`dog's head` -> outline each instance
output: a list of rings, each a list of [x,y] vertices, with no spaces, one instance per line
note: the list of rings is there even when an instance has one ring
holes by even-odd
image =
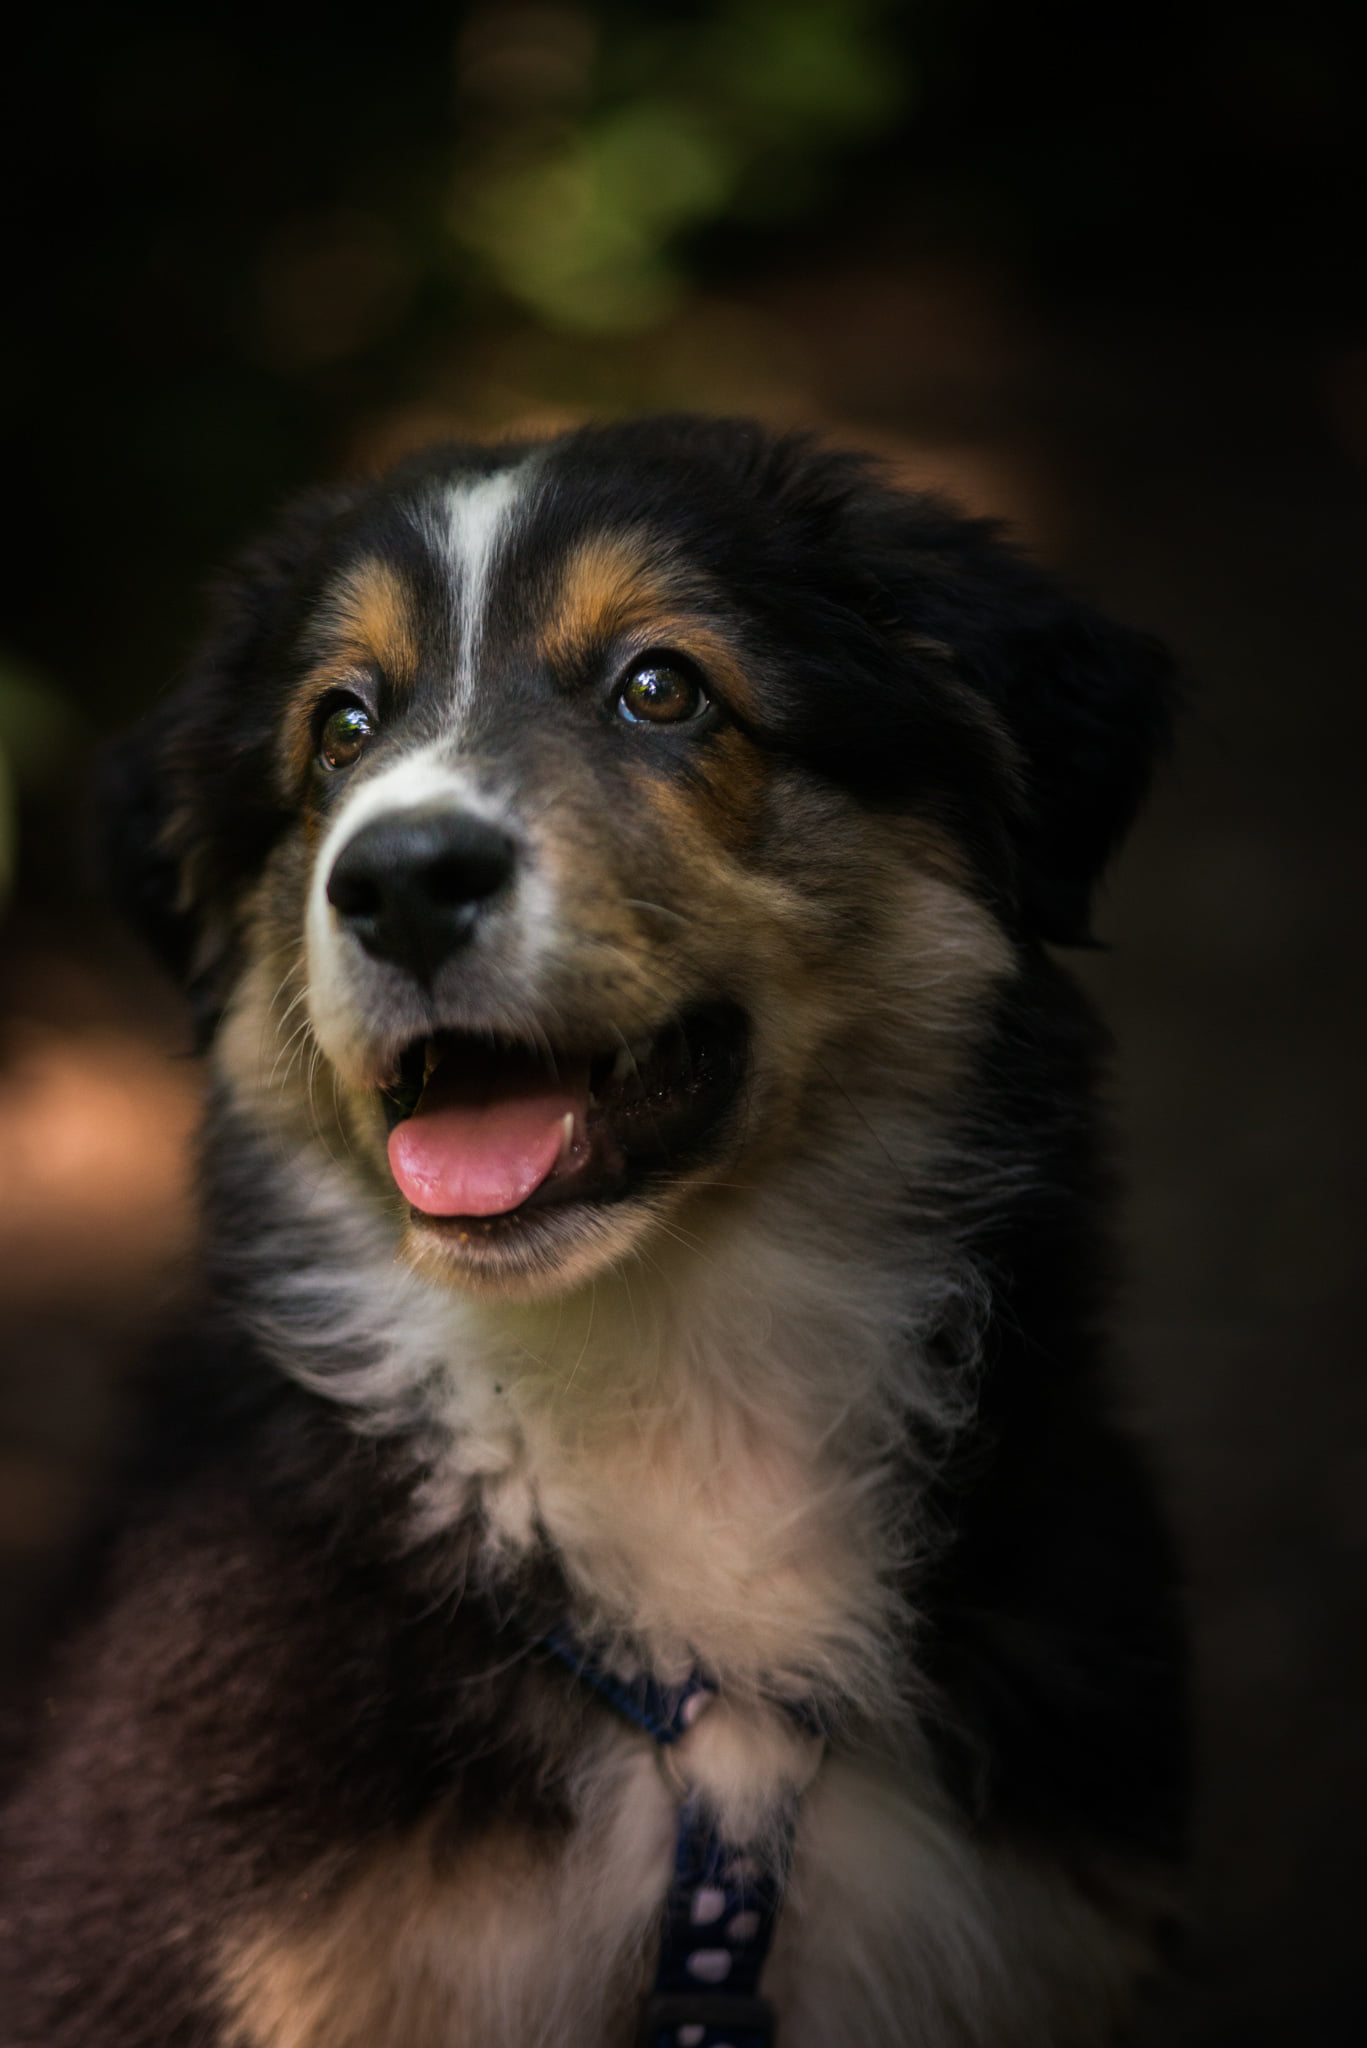
[[[667,420],[581,431],[537,448],[438,449],[377,484],[309,499],[241,567],[195,672],[115,763],[118,858],[145,925],[187,982],[237,1102],[289,1143],[326,1143],[357,1187],[394,1218],[407,1257],[460,1285],[551,1292],[640,1247],[690,1201],[799,1174],[818,1203],[854,1199],[832,1163],[849,1137],[907,1109],[928,1117],[954,1098],[996,985],[1032,941],[1085,938],[1092,886],[1138,805],[1171,714],[1170,667],[1149,642],[1101,623],[976,524],[884,488],[861,461],[738,424]]]

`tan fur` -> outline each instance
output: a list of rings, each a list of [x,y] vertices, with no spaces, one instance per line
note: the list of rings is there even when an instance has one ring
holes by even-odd
[[[412,596],[394,566],[373,556],[351,566],[325,596],[307,639],[314,662],[292,695],[283,724],[284,791],[294,801],[305,792],[314,757],[313,723],[318,704],[331,691],[355,686],[365,695],[364,677],[377,669],[390,692],[403,696],[416,677],[419,655]]]
[[[662,1766],[651,1744],[610,1722],[576,1789],[576,1826],[559,1847],[500,1829],[452,1852],[434,1823],[309,1900],[280,1901],[225,1946],[221,1984],[241,2048],[625,2048],[632,2038],[683,1788],[702,1788],[732,1840],[759,1838],[791,1795],[802,1794],[792,1881],[767,1977],[786,2048],[1095,2048],[1146,1956],[1141,1909],[1096,1906],[1069,1874],[972,1836],[940,1793],[914,1735],[916,1619],[904,1591],[926,1538],[907,1499],[918,1434],[951,1434],[973,1401],[971,1358],[953,1387],[940,1378],[931,1338],[950,1308],[971,1316],[978,1278],[945,1235],[925,1227],[912,1192],[974,1169],[956,1150],[955,1119],[997,989],[1017,970],[1013,946],[935,822],[877,815],[814,777],[763,756],[739,730],[718,732],[687,777],[637,763],[629,800],[610,816],[573,745],[511,788],[457,698],[449,729],[392,767],[360,772],[316,851],[301,829],[278,850],[250,912],[252,958],[219,1041],[220,1074],[275,1144],[297,1207],[329,1244],[321,1269],[243,1278],[255,1327],[286,1368],[351,1407],[361,1428],[412,1427],[429,1447],[413,1520],[423,1534],[478,1512],[491,1568],[549,1542],[568,1581],[578,1628],[674,1677],[701,1661],[723,1693]],[[435,799],[504,823],[527,852],[516,887],[464,964],[453,1022],[585,1051],[637,1045],[690,1006],[725,991],[751,1022],[747,1080],[724,1148],[652,1194],[545,1213],[525,1257],[477,1225],[455,1229],[410,1216],[388,1177],[379,1085],[394,1054],[356,949],[339,935],[324,889],[335,853],[370,817]],[[677,646],[738,703],[748,688],[736,654],[675,573],[630,535],[588,542],[562,570],[538,653],[553,670]],[[814,1690],[885,1745],[826,1754],[773,1704]]]
[[[606,1788],[589,1786],[585,1821],[569,1841],[549,1847],[507,1826],[495,1827],[454,1853],[433,1822],[377,1852],[356,1876],[324,1883],[321,1897],[281,1900],[270,1918],[236,1932],[224,1945],[217,1976],[233,2048],[482,2048],[489,2042],[517,2042],[520,2048],[626,2048],[646,1980],[647,1947],[667,1877],[673,1840],[672,1802],[651,1754],[620,1742],[612,1755]]]
[[[713,987],[731,989],[753,1017],[752,1071],[731,1149],[647,1200],[616,1203],[585,1225],[576,1216],[537,1267],[508,1269],[472,1229],[460,1233],[410,1217],[391,1184],[373,1075],[331,1026],[355,1027],[326,923],[306,980],[298,942],[305,886],[316,902],[329,851],[392,787],[385,775],[359,786],[308,881],[306,848],[280,849],[253,908],[256,963],[241,983],[219,1042],[219,1067],[264,1126],[307,1167],[299,1199],[316,1212],[320,1182],[362,1182],[381,1231],[450,1324],[450,1355],[506,1387],[492,1464],[470,1465],[468,1416],[451,1434],[466,1447],[451,1499],[434,1479],[436,1515],[460,1512],[460,1488],[478,1484],[496,1537],[516,1547],[542,1526],[559,1545],[590,1612],[609,1629],[630,1625],[665,1662],[700,1654],[743,1689],[776,1672],[846,1665],[857,1688],[885,1686],[860,1645],[889,1642],[890,1557],[881,1535],[880,1444],[901,1434],[889,1359],[902,1353],[903,1295],[913,1272],[880,1270],[889,1224],[942,1144],[993,984],[1012,971],[1013,953],[993,918],[964,888],[952,848],[930,823],[874,818],[834,794],[776,781],[763,865],[727,847],[704,794],[651,778],[650,829],[624,864],[616,822],[571,799],[511,814],[533,840],[535,884],[507,939],[529,1025],[544,1015],[591,1044],[631,1043]]]
[[[368,557],[352,565],[325,596],[315,629],[320,652],[335,660],[373,661],[381,667],[389,684],[401,691],[411,685],[417,672],[419,654],[413,597],[395,566],[379,557]]]
[[[322,1056],[310,1025],[298,925],[301,873],[306,873],[311,847],[301,830],[278,847],[244,911],[250,963],[234,990],[215,1043],[214,1066],[231,1083],[238,1100],[249,1106],[255,1122],[283,1149],[315,1142],[332,1158],[359,1162],[347,1127],[338,1079]],[[383,1196],[383,1185],[377,1182],[373,1191]]]
[[[782,2048],[1091,2048],[1109,2039],[1132,2006],[1134,1983],[1154,1967],[1149,1924],[1155,1899],[1134,1886],[1128,1897],[1090,1898],[1093,1878],[1073,1879],[1058,1866],[967,1832],[922,1769],[871,1758],[831,1757],[800,1806],[792,1879],[764,1981],[781,2014]]]
[[[734,727],[717,735],[697,776],[685,790],[643,772],[639,777],[643,801],[659,812],[662,831],[676,830],[681,808],[692,812],[694,839],[699,825],[720,851],[739,857],[762,840],[764,834],[771,769],[768,759],[740,730]]]
[[[752,708],[753,696],[742,662],[680,566],[661,557],[657,544],[642,534],[599,535],[581,545],[563,566],[549,614],[538,627],[536,645],[539,658],[555,671],[569,674],[606,652],[614,652],[621,663],[652,648],[673,650],[691,658],[731,705],[743,712]]]
[[[614,993],[623,1032],[683,999],[707,971],[727,976],[753,1006],[758,1042],[749,1116],[732,1158],[699,1170],[651,1204],[619,1203],[537,1284],[451,1291],[452,1266],[477,1254],[407,1219],[385,1172],[383,1126],[368,1097],[341,1081],[312,1045],[278,914],[263,900],[257,930],[272,946],[244,981],[220,1039],[219,1066],[301,1167],[300,1203],[316,1215],[324,1188],[363,1180],[377,1231],[375,1269],[394,1288],[393,1243],[414,1274],[414,1298],[387,1319],[423,1330],[459,1371],[463,1407],[450,1420],[457,1467],[432,1481],[428,1512],[442,1521],[478,1486],[496,1538],[516,1548],[542,1526],[559,1545],[589,1613],[609,1630],[629,1625],[665,1665],[700,1654],[742,1691],[777,1673],[842,1668],[859,1693],[886,1692],[890,1671],[870,1664],[870,1644],[887,1653],[893,1567],[882,1535],[881,1442],[897,1440],[899,1403],[937,1396],[889,1377],[903,1348],[904,1292],[940,1284],[935,1270],[920,1280],[909,1243],[891,1273],[881,1265],[887,1222],[934,1151],[987,989],[1011,962],[993,921],[956,887],[911,865],[892,826],[857,832],[863,868],[880,876],[862,943],[840,943],[852,914],[842,896],[823,908],[724,858],[687,870],[699,912],[661,952],[650,947],[601,868],[577,862],[550,972],[566,973],[562,1006],[574,996],[573,969],[619,958],[602,921],[616,918],[642,982],[632,1010],[629,980]],[[473,1385],[504,1388],[476,1426],[468,1407]],[[833,816],[826,837],[834,876],[845,857]],[[359,1282],[370,1262],[338,1247]],[[883,1112],[890,1093],[904,1105],[895,1119]]]
[[[550,614],[537,631],[537,652],[549,667],[562,671],[574,669],[594,648],[629,634],[649,633],[651,620],[668,612],[672,590],[668,578],[651,567],[649,542],[642,535],[597,536],[584,543],[563,566]]]
[[[831,1116],[848,1123],[858,1074],[872,1081],[869,1108],[853,1110],[864,1148],[890,1084],[925,1117],[943,1118],[972,1054],[987,989],[1012,969],[1012,953],[993,917],[964,890],[952,849],[929,821],[874,820],[834,797],[774,788],[775,834],[791,833],[791,882],[728,845],[705,793],[650,780],[651,831],[625,866],[611,821],[567,803],[519,821],[533,838],[540,891],[519,908],[520,995],[533,1037],[544,1014],[591,1047],[636,1042],[710,987],[731,987],[755,1019],[754,1069],[733,1156],[676,1185],[665,1199],[670,1211],[716,1179],[748,1186],[767,1161],[779,1167],[832,1148]],[[309,966],[298,947],[305,887],[317,898],[332,850],[351,828],[352,800],[318,856],[302,835],[279,848],[249,913],[254,963],[235,994],[217,1057],[264,1122],[293,1141],[314,1132],[331,1151],[356,1158],[374,1194],[403,1215],[386,1174],[384,1128],[365,1045],[349,1050],[356,1019],[330,935]],[[558,1295],[648,1241],[659,1226],[634,1203],[597,1218],[593,1229],[544,1274]],[[452,1276],[506,1293],[502,1270],[479,1241],[408,1220],[402,1255],[428,1277]],[[387,778],[357,794],[382,801]],[[711,1227],[679,1216],[672,1228]]]
[[[691,1783],[721,1794],[727,1840],[756,1841],[763,1791],[802,1790],[792,1876],[764,1983],[778,2010],[783,2048],[1094,2048],[1126,2013],[1133,1981],[1152,1961],[1145,1923],[1156,1903],[1132,1880],[1127,1893],[1092,1873],[1085,1884],[1016,1850],[967,1838],[917,1762],[830,1756],[813,1775],[815,1747],[774,1723],[718,1704],[694,1728],[663,1773],[644,1738],[613,1731],[608,1757],[586,1779],[579,1831],[550,1847],[504,1825],[452,1852],[436,1822],[384,1847],[353,1875],[321,1874],[224,1943],[217,1977],[231,2048],[482,2048],[495,2040],[529,2048],[628,2048],[649,1968],[649,1944],[666,1886],[676,1801]]]

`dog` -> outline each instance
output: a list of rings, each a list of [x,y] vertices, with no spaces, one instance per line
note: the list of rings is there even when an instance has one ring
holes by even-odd
[[[211,1073],[203,1151],[203,1292],[169,1359],[162,1455],[52,1675],[2,1841],[8,2042],[42,2048],[1095,2048],[1123,2037],[1178,1911],[1186,1790],[1180,1591],[1143,1462],[1111,1418],[1105,1372],[1110,1167],[1095,1100],[1105,1038],[1052,949],[1089,942],[1091,896],[1168,743],[1178,691],[1168,655],[1061,590],[986,524],[892,487],[867,460],[743,423],[676,417],[589,427],[537,444],[437,447],[381,479],[306,497],[236,569],[189,675],[112,762],[110,863],[126,902],[188,993]]]

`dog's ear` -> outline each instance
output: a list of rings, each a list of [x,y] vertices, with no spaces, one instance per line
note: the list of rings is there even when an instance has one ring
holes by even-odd
[[[769,443],[753,434],[733,437],[735,456],[758,482],[756,495],[777,501],[794,519],[808,587],[827,596],[827,664],[841,679],[814,752],[888,799],[938,776],[961,821],[973,816],[986,859],[997,868],[1027,930],[1056,944],[1089,944],[1092,897],[1107,861],[1131,826],[1169,739],[1180,695],[1174,664],[1159,642],[1104,619],[1005,541],[996,522],[964,517],[942,499],[893,489],[868,459],[822,448],[801,434]],[[849,624],[856,617],[879,637],[882,662],[849,645]],[[810,603],[803,612],[804,647],[810,651],[821,623]],[[868,744],[869,723],[850,716],[855,699],[876,721],[877,745]]]
[[[179,860],[172,849],[169,830],[170,790],[166,759],[175,706],[171,703],[150,714],[131,732],[105,748],[96,768],[103,884],[114,905],[138,931],[163,966],[184,986],[189,982],[194,951],[194,917],[182,895]]]
[[[1040,579],[1027,606],[1003,622],[1001,661],[993,678],[995,706],[1018,750],[1024,778],[1024,805],[1014,833],[1018,852],[1018,896],[1025,921],[1041,937],[1060,944],[1089,943],[1092,897],[1105,866],[1134,821],[1158,763],[1169,744],[1179,693],[1174,662],[1161,644],[1141,633],[1112,624]]]
[[[963,518],[934,498],[903,497],[875,486],[849,495],[845,512],[873,581],[877,607],[913,645],[941,647],[955,676],[988,711],[1016,761],[1016,800],[1003,802],[1015,871],[1014,893],[1024,925],[1039,937],[1062,944],[1089,944],[1091,900],[1107,861],[1131,826],[1170,738],[1180,695],[1174,661],[1156,639],[1107,621],[1006,542],[994,522]]]
[[[297,501],[267,538],[244,553],[214,589],[211,627],[179,685],[131,733],[105,750],[98,787],[106,887],[117,904],[190,997],[201,1042],[212,1034],[235,932],[234,909],[244,881],[254,874],[284,819],[269,766],[269,676],[286,640],[296,592],[306,584],[326,538],[355,501],[350,490],[322,490]]]

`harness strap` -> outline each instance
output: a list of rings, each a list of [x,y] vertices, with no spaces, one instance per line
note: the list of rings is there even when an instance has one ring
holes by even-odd
[[[653,1989],[642,2014],[637,2048],[775,2048],[775,2020],[772,2008],[759,1994],[759,1980],[782,1903],[782,1876],[771,1864],[723,1840],[698,1795],[689,1793],[680,1807],[674,1869],[662,1916],[660,1949]],[[626,1681],[598,1664],[564,1627],[545,1636],[542,1645],[619,1714],[665,1749],[678,1741],[717,1694],[717,1685],[696,1670],[679,1687],[663,1687],[649,1677]],[[795,1803],[784,1816],[780,1844],[785,1862],[796,1817]],[[800,1710],[793,1717],[810,1726]]]
[[[685,1734],[718,1691],[716,1684],[696,1670],[678,1687],[664,1687],[648,1675],[627,1681],[594,1661],[567,1628],[553,1630],[541,1639],[544,1647],[627,1720],[651,1736],[662,1747],[670,1746]]]

